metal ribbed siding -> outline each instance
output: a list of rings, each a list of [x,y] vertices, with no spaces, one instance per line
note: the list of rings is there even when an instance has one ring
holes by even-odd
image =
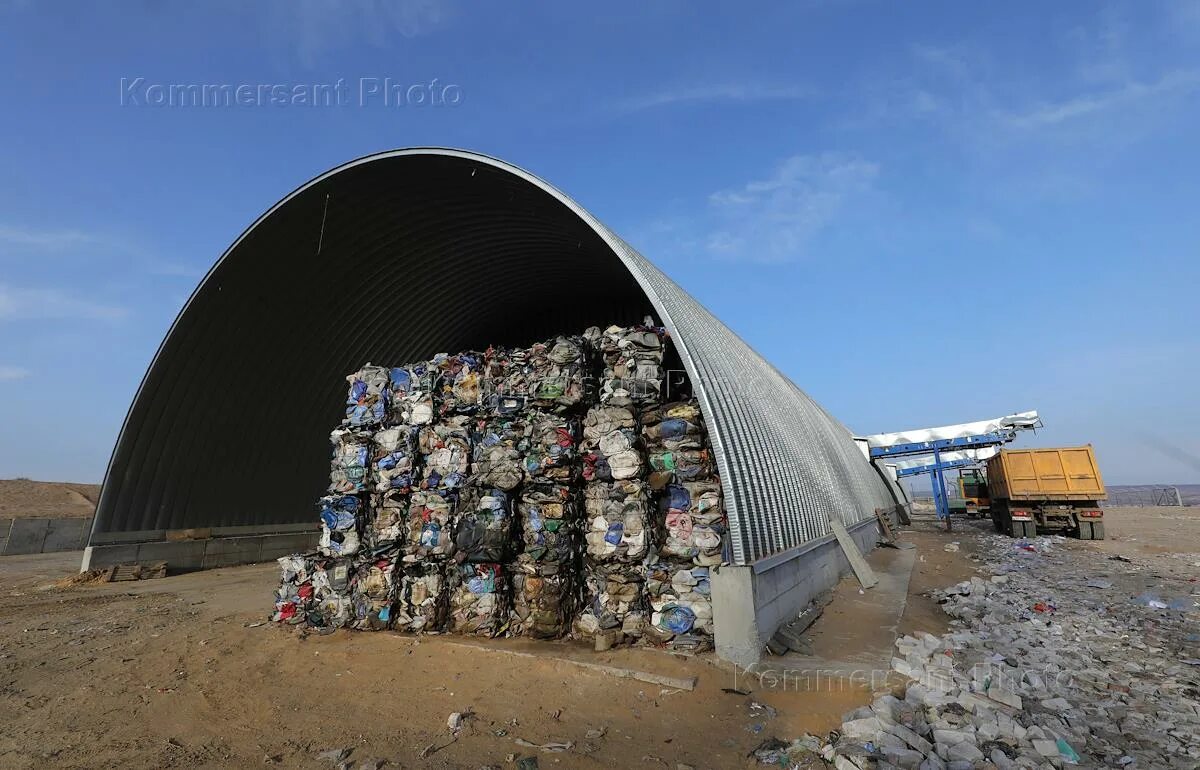
[[[830,515],[852,522],[894,503],[887,486],[860,454],[849,433],[666,276],[572,200],[527,172],[492,158],[457,150],[417,149],[383,153],[344,164],[296,190],[257,220],[218,261],[174,323],[143,380],[114,449],[94,524],[93,543],[123,533],[191,527],[277,524],[308,521],[328,460],[324,432],[338,419],[343,375],[367,360],[390,363],[497,343],[520,343],[611,321],[631,322],[654,310],[671,332],[703,406],[722,477],[736,562],[745,563],[824,535]],[[315,252],[323,218],[325,230],[321,253]]]

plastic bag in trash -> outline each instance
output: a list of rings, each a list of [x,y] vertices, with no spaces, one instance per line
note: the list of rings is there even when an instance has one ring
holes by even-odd
[[[601,356],[604,362],[599,398],[602,403],[618,406],[639,406],[652,404],[659,400],[664,378],[663,363],[663,340],[666,333],[660,328],[646,326],[622,327],[613,325],[605,329],[599,343]]]
[[[586,485],[584,505],[588,524],[585,536],[587,557],[591,562],[627,561],[641,561],[649,550],[649,489],[643,481],[630,480],[610,483],[592,483]]]
[[[495,415],[511,415],[523,413],[530,398],[534,368],[529,361],[529,350],[521,348],[508,348],[492,346],[484,353],[483,394],[483,406],[486,411]]]
[[[430,424],[435,419],[435,409],[432,393],[425,391],[417,391],[403,397],[394,397],[392,404],[392,421],[398,424],[418,426]]]
[[[707,439],[703,419],[697,401],[692,400],[644,410],[641,416],[643,440],[649,466],[653,474],[679,481],[695,481],[711,479],[715,476],[715,465],[707,448]]]
[[[499,636],[508,628],[508,587],[505,574],[500,564],[473,564],[467,563],[451,569],[450,610],[451,629],[458,633],[488,636]]]
[[[700,633],[709,635],[713,633],[712,619],[711,590],[708,567],[680,567],[661,561],[647,566],[646,593],[653,612],[646,632],[656,641],[664,642],[681,633]],[[687,632],[672,630],[679,627],[680,619],[691,617],[692,624]],[[686,608],[687,613],[679,612],[673,608]]]
[[[473,426],[470,417],[458,415],[420,429],[418,444],[419,450],[423,457],[424,470],[420,486],[424,489],[455,489],[464,485],[469,477],[472,452],[471,434]]]
[[[372,434],[366,430],[338,428],[331,432],[330,439],[332,450],[329,493],[358,493],[366,490]]]
[[[321,553],[331,556],[350,556],[358,552],[361,544],[361,533],[366,506],[360,497],[353,495],[331,495],[320,498],[318,502],[319,517],[321,522],[321,532],[318,548]]]
[[[434,357],[430,364],[436,371],[436,400],[440,414],[463,413],[467,414],[475,412],[483,402],[483,383],[484,353],[468,351],[453,355],[442,354]]]
[[[393,609],[396,599],[395,572],[399,557],[398,549],[390,548],[375,551],[366,555],[356,568],[351,591],[351,602],[353,617],[350,623],[351,627],[361,630],[386,630],[393,623]]]
[[[349,389],[346,404],[345,423],[352,427],[375,426],[383,423],[386,416],[389,390],[388,385],[388,371],[385,367],[375,366],[368,363],[357,372],[346,377],[349,384]]]
[[[532,481],[552,481],[568,484],[578,476],[577,455],[577,424],[573,419],[540,412],[531,412],[530,417],[530,442],[523,461],[527,478]]]
[[[452,505],[453,501],[448,492],[435,490],[422,490],[411,493],[409,507],[405,522],[407,532],[403,560],[408,563],[431,560],[445,560],[454,554]]]
[[[307,616],[308,626],[330,630],[346,626],[352,618],[351,592],[352,562],[349,558],[327,559],[318,563],[312,577],[312,583],[314,591],[313,602]]]
[[[584,605],[575,622],[573,630],[578,637],[589,638],[601,631],[620,629],[628,636],[641,636],[648,606],[645,599],[643,579],[639,565],[610,565],[597,567],[589,565],[584,588]]]
[[[402,577],[394,627],[399,630],[416,632],[427,631],[440,631],[445,625],[448,615],[449,594],[443,564],[420,564],[404,568]]]
[[[281,574],[280,583],[275,593],[275,602],[271,621],[292,624],[306,623],[308,614],[315,604],[314,588],[311,580],[322,557],[315,554],[294,554],[277,559]]]
[[[512,545],[514,520],[508,495],[503,490],[472,484],[462,491],[457,504],[457,519],[455,533],[456,561],[487,562],[495,563],[507,561]]]
[[[524,478],[523,455],[529,448],[529,426],[522,420],[515,417],[497,417],[488,421],[476,435],[473,453],[473,479],[479,483],[510,491],[516,488]]]
[[[416,429],[410,426],[404,425],[379,430],[374,435],[372,447],[372,485],[377,492],[386,492],[390,490],[409,491],[414,484],[414,468]]]
[[[563,485],[537,484],[523,487],[517,506],[522,528],[523,552],[517,559],[522,562],[550,561],[564,563],[574,559],[580,547],[577,539],[578,523],[578,511],[572,489]]]
[[[575,607],[575,586],[570,565],[562,565],[555,563],[522,563],[514,566],[511,573],[513,593],[512,622],[509,633],[535,638],[550,639],[562,637],[569,631]]]
[[[591,375],[591,345],[581,336],[560,336],[548,342],[533,345],[528,353],[530,389],[529,394],[537,407],[544,410],[558,412],[574,409],[586,403],[593,395],[595,385]]]
[[[697,564],[710,565],[720,564],[722,560],[722,543],[726,528],[726,521],[719,482],[687,482],[667,486],[659,500],[660,514],[663,518],[664,537],[659,551],[665,557],[694,560]]]
[[[643,473],[644,468],[636,419],[630,410],[611,406],[601,406],[590,409],[584,419],[581,447],[583,454],[583,478],[588,481],[607,481],[637,478]]]
[[[390,490],[384,493],[373,495],[369,519],[370,522],[366,528],[367,541],[371,548],[379,548],[394,544],[401,545],[406,535],[405,520],[410,502],[408,494],[397,490]]]

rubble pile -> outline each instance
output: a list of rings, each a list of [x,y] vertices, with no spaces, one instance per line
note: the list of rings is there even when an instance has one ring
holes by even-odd
[[[493,347],[390,368],[368,364],[350,376],[344,421],[333,433],[329,493],[317,502],[322,532],[317,552],[283,558],[274,619],[328,631],[339,627],[545,638],[605,636],[606,645],[640,638],[691,650],[711,645],[712,621],[708,568],[721,562],[725,522],[720,489],[697,402],[662,403],[666,331],[648,323],[642,326],[597,328],[521,348]]]
[[[1135,591],[1149,583],[1161,592],[1171,587],[1164,575],[1149,575],[1122,557],[1103,557],[1058,546],[1061,537],[1013,541],[992,536],[984,553],[993,577],[976,577],[934,594],[954,620],[950,634],[900,637],[892,668],[911,680],[902,699],[887,694],[847,716],[839,743],[825,750],[844,767],[957,768],[1034,768],[1072,766],[1155,769],[1200,767],[1200,648],[1193,583],[1176,581],[1175,599]]]

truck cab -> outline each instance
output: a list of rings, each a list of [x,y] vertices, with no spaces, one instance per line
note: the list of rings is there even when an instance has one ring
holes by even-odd
[[[990,509],[990,499],[986,476],[981,469],[971,468],[959,471],[957,482],[960,498],[962,499],[966,515],[971,518],[977,518]]]

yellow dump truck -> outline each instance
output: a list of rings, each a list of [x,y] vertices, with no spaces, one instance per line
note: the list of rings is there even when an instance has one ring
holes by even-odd
[[[1103,512],[1098,503],[1107,496],[1091,445],[1079,447],[1032,449],[1004,449],[986,462],[991,515],[997,530],[1015,537],[1031,537],[1040,533],[1058,532],[1086,539],[1104,540]]]

